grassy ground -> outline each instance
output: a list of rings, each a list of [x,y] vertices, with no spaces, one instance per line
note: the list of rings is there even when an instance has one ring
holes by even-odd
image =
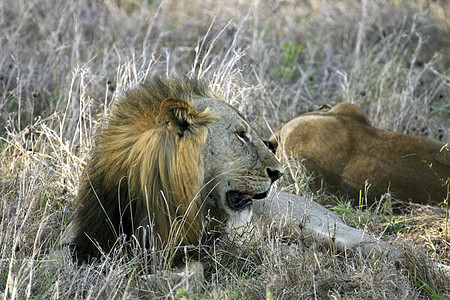
[[[450,139],[450,5],[445,1],[331,1],[257,0],[195,1],[81,0],[77,1],[27,0],[1,0],[0,8],[0,296],[7,299],[86,298],[115,299],[155,298],[280,299],[304,298],[331,299],[413,299],[450,297],[450,285],[447,279],[428,268],[432,260],[450,264],[449,224],[446,218],[446,207],[408,206],[401,215],[393,215],[388,207],[377,212],[357,210],[337,201],[335,210],[350,224],[398,245],[407,256],[406,264],[402,266],[388,258],[366,258],[335,253],[314,244],[287,244],[276,237],[259,237],[239,247],[228,241],[218,241],[204,259],[206,281],[196,286],[187,281],[179,283],[170,280],[165,271],[169,269],[158,256],[149,263],[140,252],[126,261],[119,251],[99,266],[75,267],[66,248],[60,249],[58,242],[70,216],[80,176],[92,145],[92,136],[117,94],[154,74],[173,75],[188,75],[209,80],[214,90],[243,112],[262,136],[267,136],[278,123],[327,103],[334,104],[346,100],[358,104],[377,127],[410,134],[421,135],[445,142]],[[306,179],[295,165],[291,165],[295,181],[284,180],[278,186],[307,195]]]

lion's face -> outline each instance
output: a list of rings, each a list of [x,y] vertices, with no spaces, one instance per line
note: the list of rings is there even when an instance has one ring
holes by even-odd
[[[201,82],[182,79],[175,80],[156,78],[127,92],[118,102],[103,130],[96,137],[97,145],[86,167],[77,198],[78,207],[69,232],[73,232],[72,236],[67,238],[68,243],[75,246],[78,259],[82,261],[99,255],[97,244],[108,252],[120,232],[128,236],[138,236],[143,245],[159,247],[197,244],[202,238],[205,220],[209,217],[213,220],[226,221],[228,226],[237,226],[251,218],[253,199],[260,199],[266,196],[273,182],[281,176],[279,162],[238,112],[224,101],[217,99]],[[210,225],[214,226],[218,223],[213,221]]]
[[[232,107],[223,101],[215,99],[198,99],[196,104],[199,111],[209,107],[212,113],[219,118],[209,125],[207,139],[203,152],[203,160],[205,168],[205,188],[203,192],[206,199],[206,208],[215,208],[224,212],[229,222],[235,225],[248,221],[251,216],[253,199],[261,199],[266,197],[273,182],[281,176],[281,165],[254,130],[250,127],[246,120]]]

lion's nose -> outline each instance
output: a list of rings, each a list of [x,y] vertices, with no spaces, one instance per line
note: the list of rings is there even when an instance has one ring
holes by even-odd
[[[271,183],[275,182],[278,179],[284,174],[278,170],[273,170],[269,168],[267,168],[267,173],[271,180]]]

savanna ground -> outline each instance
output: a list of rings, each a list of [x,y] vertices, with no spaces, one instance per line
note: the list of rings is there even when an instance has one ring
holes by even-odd
[[[314,244],[287,244],[277,237],[258,237],[239,247],[226,240],[218,241],[204,259],[206,280],[194,288],[189,281],[173,282],[165,271],[170,269],[157,252],[149,262],[141,252],[126,260],[120,250],[100,265],[78,267],[71,261],[69,251],[59,247],[58,243],[70,217],[81,173],[92,146],[92,137],[117,95],[152,75],[187,75],[208,80],[215,91],[244,114],[264,138],[279,123],[303,112],[314,110],[324,103],[335,104],[345,100],[358,104],[376,127],[404,133],[426,136],[446,143],[450,137],[450,4],[445,1],[371,1],[269,0],[186,1],[90,0],[66,1],[40,0],[1,0],[0,8],[0,296],[6,299],[87,298],[116,299],[156,298],[273,299],[413,299],[450,297],[450,280],[429,267],[432,261],[450,264],[450,235],[445,203],[438,207],[407,205],[400,214],[392,214],[389,200],[377,210],[352,209],[342,199],[334,199],[334,209],[346,222],[399,247],[407,258],[402,265],[386,257],[370,258],[338,253]],[[296,164],[285,165],[288,178],[278,182],[277,186],[308,197],[307,178]],[[318,202],[323,200],[323,195],[314,195]]]

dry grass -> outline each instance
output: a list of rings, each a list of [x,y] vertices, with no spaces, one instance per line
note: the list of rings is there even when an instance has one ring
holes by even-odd
[[[195,288],[187,281],[177,283],[170,280],[164,271],[171,271],[157,255],[148,263],[141,252],[126,260],[120,250],[98,266],[75,267],[66,248],[60,250],[58,242],[70,216],[79,178],[91,147],[92,137],[116,94],[154,74],[195,76],[209,80],[214,89],[245,114],[262,136],[269,136],[271,127],[300,113],[312,110],[324,103],[334,104],[346,100],[357,103],[377,127],[448,141],[450,124],[450,42],[449,5],[444,1],[276,1],[174,1],[103,0],[99,1],[3,0],[0,4],[0,294],[4,299],[25,298],[98,298],[111,299],[160,298],[275,299],[310,298],[413,299],[450,297],[450,286],[446,279],[429,268],[431,260],[450,263],[448,223],[445,223],[445,207],[414,207],[400,215],[391,215],[388,209],[371,212],[352,209],[340,204],[340,212],[349,223],[401,246],[408,259],[403,266],[386,258],[365,258],[354,255],[337,254],[318,245],[287,244],[277,237],[266,238],[258,236],[240,248],[229,241],[217,241],[204,258],[206,281]],[[300,193],[308,193],[302,174],[290,167],[300,184],[284,181],[284,186]]]

